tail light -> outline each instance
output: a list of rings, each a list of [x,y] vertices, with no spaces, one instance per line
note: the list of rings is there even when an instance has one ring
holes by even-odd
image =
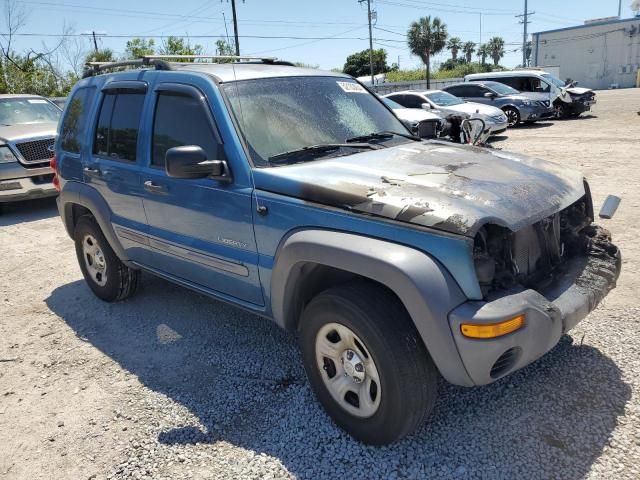
[[[57,191],[61,190],[59,178],[58,177],[59,173],[56,156],[54,155],[51,160],[50,162],[50,166],[54,172],[54,175],[52,181],[54,187]]]

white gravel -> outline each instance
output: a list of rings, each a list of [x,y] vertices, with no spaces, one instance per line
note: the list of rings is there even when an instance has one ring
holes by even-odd
[[[0,218],[0,361],[0,479],[80,479],[295,478],[322,479],[351,478],[640,479],[640,308],[634,294],[608,299],[542,360],[490,386],[468,389],[440,383],[440,396],[430,421],[418,433],[393,446],[381,448],[363,446],[335,427],[317,404],[304,377],[295,338],[269,322],[145,274],[139,293],[128,302],[109,305],[97,300],[82,281],[72,247],[50,201],[16,206]]]

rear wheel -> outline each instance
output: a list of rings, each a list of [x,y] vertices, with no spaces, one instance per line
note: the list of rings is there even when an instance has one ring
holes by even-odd
[[[108,243],[99,226],[91,216],[86,215],[79,219],[74,231],[75,248],[80,268],[87,283],[96,296],[105,301],[110,302],[124,300],[133,294],[137,288],[139,272],[126,266],[122,263]]]
[[[503,110],[507,118],[509,127],[513,127],[517,125],[520,121],[520,116],[519,112],[516,108],[510,107],[505,107]]]
[[[407,313],[396,297],[384,288],[363,281],[324,291],[312,300],[301,315],[300,340],[305,370],[315,394],[327,412],[338,425],[356,438],[366,443],[381,445],[396,441],[414,431],[422,424],[432,409],[437,395],[437,371]]]

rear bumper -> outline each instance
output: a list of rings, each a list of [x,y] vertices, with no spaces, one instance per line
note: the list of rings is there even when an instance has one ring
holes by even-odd
[[[53,173],[50,167],[27,169],[16,163],[10,163],[8,164],[0,164],[0,203],[10,202],[49,197],[55,196],[58,193],[52,183]]]
[[[567,262],[564,273],[556,278],[552,284],[539,291],[529,289],[505,294],[488,302],[469,301],[449,313],[449,323],[453,337],[466,370],[475,385],[488,384],[536,360],[556,345],[562,335],[571,329],[591,312],[615,285],[621,269],[621,258],[619,250],[611,244],[611,251],[606,255],[594,255],[575,258]],[[496,323],[522,314],[525,314],[525,326],[513,333],[489,340],[472,339],[461,335],[461,323],[485,324]]]

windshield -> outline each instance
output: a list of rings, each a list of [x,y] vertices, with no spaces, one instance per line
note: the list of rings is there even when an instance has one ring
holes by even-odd
[[[488,87],[500,95],[511,95],[517,94],[521,93],[517,90],[507,85],[496,82],[497,83],[487,84]]]
[[[243,136],[250,149],[250,153],[255,165],[269,166],[268,159],[281,153],[293,151],[314,145],[344,143],[350,138],[385,131],[392,131],[408,134],[407,129],[379,100],[356,82],[347,77],[299,77],[266,78],[233,82],[223,85]],[[391,137],[385,144],[408,142],[402,137]],[[358,153],[356,148],[347,153]],[[344,153],[339,151],[328,154]]]
[[[437,91],[430,93],[426,93],[425,96],[434,103],[439,106],[447,107],[448,106],[458,105],[464,103],[463,101],[456,97],[446,92],[442,91]]]
[[[550,74],[546,73],[541,75],[544,78],[549,82],[556,86],[557,87],[561,88],[565,86],[565,82]]]
[[[0,100],[0,124],[7,125],[14,125],[52,122],[57,123],[61,114],[61,110],[46,100],[41,98],[9,98]]]
[[[403,109],[404,107],[398,103],[388,98],[384,97],[381,98],[381,99],[389,108],[394,109]]]

